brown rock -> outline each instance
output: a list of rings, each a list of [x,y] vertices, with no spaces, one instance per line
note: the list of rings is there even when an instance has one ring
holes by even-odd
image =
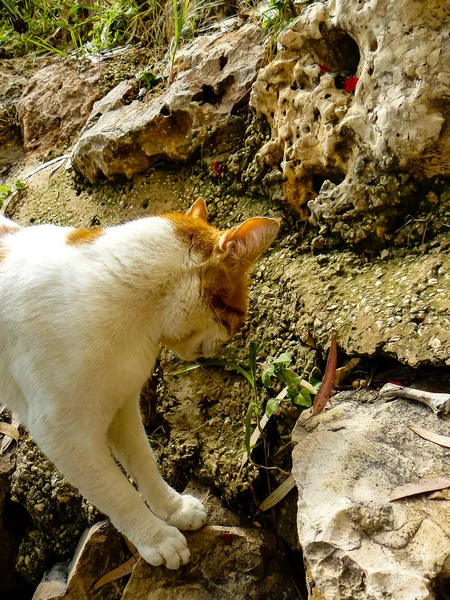
[[[82,72],[78,73],[75,67],[64,63],[58,62],[40,70],[32,77],[24,91],[18,106],[18,112],[24,147],[27,152],[39,154],[62,147],[66,144],[80,131],[91,111],[93,104],[101,95],[99,84],[104,70],[103,64],[99,63]]]
[[[138,600],[149,597],[162,600],[173,598],[191,600],[225,600],[239,598],[257,598],[257,583],[262,580],[263,570],[262,553],[263,543],[260,533],[256,530],[236,527],[206,526],[200,530],[187,535],[189,548],[191,552],[190,563],[175,572],[157,567],[152,567],[140,559],[135,568],[123,594],[122,600]]]
[[[93,183],[103,175],[109,178],[123,174],[130,178],[133,174],[143,171],[161,159],[179,161],[187,160],[203,143],[222,130],[232,126],[234,122],[233,111],[245,102],[264,55],[264,33],[257,25],[249,24],[235,31],[202,36],[181,50],[174,67],[175,80],[165,92],[144,102],[136,100],[127,106],[120,106],[103,114],[95,125],[83,134],[73,150],[72,165]]]
[[[126,582],[124,578],[106,584],[95,591],[93,589],[94,584],[102,577],[125,562],[130,558],[130,553],[125,544],[122,537],[108,521],[101,521],[85,531],[78,545],[73,559],[69,567],[59,564],[54,566],[50,571],[45,574],[34,595],[32,600],[119,600]]]

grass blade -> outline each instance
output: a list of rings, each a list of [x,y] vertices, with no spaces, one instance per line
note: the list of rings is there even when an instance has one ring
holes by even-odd
[[[446,448],[450,448],[450,437],[444,436],[422,428],[409,425],[409,428],[415,433],[424,439],[431,442]]]
[[[277,488],[263,501],[259,507],[261,511],[265,511],[274,506],[284,498],[295,486],[295,481],[293,475],[291,475]]]

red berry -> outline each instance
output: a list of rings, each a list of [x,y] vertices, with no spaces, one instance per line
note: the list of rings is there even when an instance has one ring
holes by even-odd
[[[358,83],[358,77],[348,77],[344,82],[344,88],[346,92],[350,93],[355,91],[357,83]]]

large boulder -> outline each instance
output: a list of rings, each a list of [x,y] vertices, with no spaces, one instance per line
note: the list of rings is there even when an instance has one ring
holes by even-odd
[[[249,24],[235,31],[202,36],[181,50],[174,66],[175,80],[167,89],[158,95],[149,95],[146,101],[137,100],[128,105],[115,107],[103,114],[95,125],[83,134],[73,150],[72,161],[74,167],[93,183],[102,176],[111,177],[125,175],[130,178],[133,174],[144,171],[161,159],[184,161],[192,156],[205,142],[225,129],[232,138],[239,125],[239,120],[234,114],[247,101],[250,88],[255,79],[264,55],[264,33],[257,25]]]
[[[90,113],[94,102],[102,96],[102,78],[105,72],[104,64],[100,62],[87,68],[77,70],[76,66],[69,63],[56,62],[39,70],[32,76],[24,90],[17,108],[24,146],[26,153],[41,154],[66,146],[81,129]]]
[[[449,432],[446,422],[435,415],[428,407],[405,400],[384,403],[375,392],[367,390],[362,393],[343,392],[335,397],[330,408],[315,418],[303,413],[294,431],[293,472],[298,489],[298,533],[307,566],[311,599],[332,600],[429,600],[439,597],[433,593],[450,579],[450,495],[447,490],[393,501],[388,500],[391,492],[399,486],[426,478],[450,478],[449,450],[418,437],[408,426],[413,425],[444,434]]]
[[[332,0],[327,3],[317,2],[303,9],[302,13],[279,37],[283,50],[259,75],[253,87],[250,102],[257,112],[265,116],[271,130],[270,138],[259,151],[257,161],[280,175],[271,179],[282,188],[281,196],[312,222],[339,234],[347,242],[352,244],[388,241],[400,215],[414,214],[417,199],[433,178],[450,174],[449,96],[450,92],[450,6],[447,0],[438,0],[426,4],[413,0],[376,0],[370,3],[359,0]]]
[[[17,121],[17,106],[23,89],[26,85],[32,73],[31,67],[26,68],[23,60],[15,59],[9,60],[0,60],[0,79],[2,83],[0,89],[0,185],[6,181],[6,177],[12,168],[23,159],[23,151],[19,127]]]

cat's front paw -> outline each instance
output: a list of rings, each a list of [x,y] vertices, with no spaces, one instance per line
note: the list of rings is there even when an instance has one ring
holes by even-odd
[[[194,497],[189,495],[180,495],[181,504],[166,520],[167,523],[176,527],[182,530],[196,530],[203,526],[206,523],[207,517],[206,511],[201,502]]]
[[[159,529],[152,536],[148,543],[140,544],[138,550],[141,556],[150,564],[156,566],[165,564],[168,569],[177,569],[189,561],[190,554],[185,537],[174,527],[166,526]]]

